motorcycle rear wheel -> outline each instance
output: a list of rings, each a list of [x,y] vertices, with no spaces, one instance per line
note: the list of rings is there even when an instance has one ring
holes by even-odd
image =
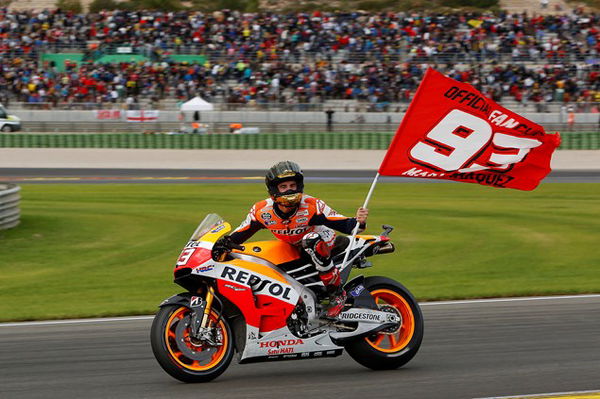
[[[165,371],[173,377],[181,381],[190,383],[207,382],[216,378],[226,370],[233,358],[234,346],[233,337],[230,326],[226,319],[219,317],[213,309],[209,316],[209,323],[217,328],[221,336],[222,345],[214,346],[199,342],[194,343],[190,337],[189,323],[190,309],[184,306],[162,306],[154,319],[151,329],[151,343],[154,354],[158,362]]]
[[[381,310],[392,312],[401,317],[402,321],[399,327],[382,331],[346,344],[346,350],[352,358],[363,366],[376,370],[396,369],[404,365],[415,356],[421,344],[424,332],[424,323],[422,313],[418,303],[407,289],[399,283],[391,279],[383,277],[366,277],[364,284],[365,288],[371,293]]]

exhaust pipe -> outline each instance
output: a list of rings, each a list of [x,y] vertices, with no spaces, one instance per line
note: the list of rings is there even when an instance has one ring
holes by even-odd
[[[373,252],[375,253],[373,254],[382,254],[391,253],[395,251],[395,247],[394,246],[391,242],[388,242],[384,244],[375,248]]]

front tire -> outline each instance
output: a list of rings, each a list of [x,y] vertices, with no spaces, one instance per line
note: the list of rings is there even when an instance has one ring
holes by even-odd
[[[151,343],[154,354],[158,362],[165,371],[173,377],[181,381],[190,383],[207,382],[216,378],[226,370],[233,358],[234,346],[233,337],[230,326],[226,319],[220,318],[213,309],[209,315],[210,325],[215,326],[221,337],[222,345],[214,346],[199,342],[195,343],[190,338],[189,329],[190,309],[184,306],[162,306],[154,319],[151,329]]]
[[[13,130],[12,126],[10,125],[6,124],[2,126],[1,131],[4,132],[12,132]]]
[[[415,356],[421,344],[424,332],[424,323],[421,310],[417,302],[409,291],[399,283],[391,279],[383,277],[366,277],[364,284],[365,288],[371,293],[380,309],[395,313],[400,316],[402,321],[398,327],[384,330],[366,337],[351,342],[346,345],[346,350],[352,358],[363,366],[376,370],[396,369],[404,365]]]

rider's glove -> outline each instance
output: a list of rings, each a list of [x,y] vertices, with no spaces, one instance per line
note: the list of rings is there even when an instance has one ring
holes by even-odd
[[[232,241],[231,237],[229,235],[225,235],[218,239],[215,243],[212,250],[212,254],[213,260],[218,261],[223,261],[228,253],[230,253],[234,249],[244,250],[244,247]]]

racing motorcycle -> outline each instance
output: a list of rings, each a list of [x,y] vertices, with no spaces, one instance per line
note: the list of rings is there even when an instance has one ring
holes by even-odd
[[[390,278],[358,276],[348,281],[351,268],[362,269],[371,266],[366,257],[393,252],[394,248],[388,237],[393,228],[385,225],[382,235],[356,235],[347,263],[343,261],[345,250],[350,243],[350,237],[338,236],[332,252],[336,267],[345,266],[340,270],[347,296],[345,307],[336,318],[327,318],[324,311],[327,292],[310,260],[294,246],[278,240],[247,243],[243,246],[234,244],[226,251],[216,251],[215,242],[231,230],[231,225],[215,214],[209,214],[199,225],[178,258],[174,271],[174,281],[187,291],[163,300],[151,326],[151,345],[158,363],[171,376],[184,382],[205,382],[215,379],[227,369],[236,351],[238,363],[280,360],[317,358],[341,356],[344,349],[359,363],[374,370],[399,368],[413,358],[421,345],[424,328],[422,312],[416,300],[404,286]]]

